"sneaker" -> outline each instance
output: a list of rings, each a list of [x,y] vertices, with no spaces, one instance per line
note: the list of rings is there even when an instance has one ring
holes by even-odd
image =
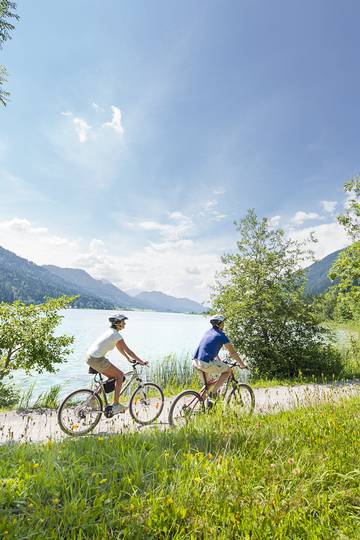
[[[112,410],[113,414],[123,413],[129,408],[121,404],[115,404],[112,406]]]
[[[212,398],[208,397],[205,402],[205,408],[208,410],[212,408],[214,404],[214,400]]]

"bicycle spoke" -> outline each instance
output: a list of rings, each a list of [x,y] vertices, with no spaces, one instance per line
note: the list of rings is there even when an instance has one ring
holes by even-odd
[[[252,414],[255,404],[255,399],[254,394],[252,388],[248,385],[243,383],[239,383],[234,386],[227,398],[227,403],[231,409],[232,409],[238,414]]]
[[[169,424],[176,426],[183,426],[187,424],[190,420],[196,417],[200,413],[204,412],[204,405],[203,401],[201,397],[197,392],[188,390],[190,391],[185,391],[178,395],[173,402],[170,410],[169,417]]]
[[[162,411],[164,403],[164,398],[163,393],[160,387],[153,383],[146,383],[137,388],[133,394],[130,401],[129,410],[132,417],[138,423],[145,425],[154,422],[160,415]]]
[[[60,407],[58,413],[58,421],[62,430],[69,435],[74,436],[84,435],[84,434],[88,433],[96,426],[100,419],[102,411],[101,399],[89,389],[84,389],[75,391],[65,398]]]

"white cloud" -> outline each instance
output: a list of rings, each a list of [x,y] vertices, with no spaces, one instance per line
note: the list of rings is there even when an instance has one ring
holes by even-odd
[[[33,235],[44,234],[48,232],[48,228],[38,227],[33,227],[31,223],[27,219],[23,218],[14,218],[11,220],[0,222],[0,229],[4,231],[12,231],[18,233],[25,233]]]
[[[59,236],[53,234],[45,227],[34,226],[30,221],[25,218],[15,218],[0,222],[0,245],[18,255],[38,264],[56,264],[62,266],[66,265],[76,254],[79,246],[78,241]]]
[[[281,217],[280,215],[276,215],[269,218],[269,219],[268,223],[271,228],[276,228],[278,226],[281,219]]]
[[[216,205],[217,207],[218,202],[217,200],[208,200],[203,204],[203,208],[206,210],[212,210]]]
[[[337,205],[337,202],[335,201],[328,201],[324,200],[320,202],[323,208],[326,212],[333,213]]]
[[[322,224],[312,227],[308,227],[301,229],[289,229],[287,232],[288,236],[295,240],[302,241],[308,239],[312,233],[317,242],[310,247],[314,252],[316,258],[320,259],[335,251],[343,248],[350,243],[343,228],[336,222],[331,222],[333,223]]]
[[[197,267],[193,266],[189,267],[186,267],[185,269],[187,273],[197,275],[201,274],[201,270]]]
[[[76,116],[73,120],[75,127],[79,140],[80,143],[83,143],[87,141],[89,137],[89,133],[91,129],[91,128],[84,119],[77,117]]]
[[[102,127],[110,128],[114,130],[116,132],[121,135],[124,135],[124,130],[121,123],[122,117],[122,113],[119,107],[111,106],[111,111],[112,109],[113,115],[112,120],[109,122],[105,122]]]
[[[302,225],[305,221],[310,220],[315,220],[322,219],[320,215],[314,212],[309,212],[309,213],[301,211],[299,211],[295,213],[295,214],[290,221],[298,225]]]
[[[181,240],[178,240],[170,242],[170,241],[166,242],[158,243],[149,242],[149,246],[145,247],[145,250],[152,251],[150,250],[161,251],[166,251],[170,249],[181,249],[190,247],[194,245],[193,241],[189,239],[185,239]]]
[[[220,221],[226,218],[227,216],[227,214],[223,214],[219,212],[215,211],[213,211],[212,216],[212,220],[215,221]]]
[[[93,103],[91,104],[94,109],[99,111],[104,112],[104,109],[96,103],[95,102],[91,102]]]
[[[72,116],[72,112],[68,111],[65,111],[60,113],[62,116],[66,116],[67,117]]]
[[[162,238],[163,238],[168,242],[177,242],[184,239],[188,236],[194,234],[195,230],[195,226],[191,218],[188,217],[179,212],[173,212],[169,217],[177,223],[162,223],[150,220],[141,221],[136,223],[127,223],[128,226],[135,229],[158,232]]]
[[[215,196],[224,194],[226,191],[223,187],[219,187],[215,189],[214,188],[213,193]]]
[[[182,212],[176,211],[168,213],[168,214],[171,219],[178,220],[182,220],[187,219],[185,215]]]

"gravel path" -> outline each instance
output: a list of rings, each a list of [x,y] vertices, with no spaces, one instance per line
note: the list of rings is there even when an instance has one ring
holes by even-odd
[[[294,408],[319,402],[330,401],[353,395],[360,395],[360,381],[354,381],[350,383],[321,384],[312,384],[288,387],[282,386],[265,389],[259,388],[254,389],[256,403],[255,412],[265,414]],[[44,411],[34,411],[23,413],[12,411],[0,414],[0,444],[15,442],[44,442],[48,440],[59,440],[66,437],[59,428],[55,411],[46,410]],[[146,429],[149,427],[142,427],[133,422],[128,412],[124,414],[119,414],[109,420],[103,417],[94,431],[95,434],[103,434],[120,433],[125,431]],[[162,427],[167,427],[169,409],[171,404],[171,399],[167,397],[159,422],[153,426]]]

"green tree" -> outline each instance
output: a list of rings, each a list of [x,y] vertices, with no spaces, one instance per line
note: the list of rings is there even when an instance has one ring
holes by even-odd
[[[309,254],[304,245],[285,238],[283,230],[275,230],[270,227],[267,218],[259,220],[253,210],[249,210],[246,216],[236,226],[241,238],[237,241],[237,251],[223,256],[224,269],[218,274],[213,299],[213,306],[216,311],[220,311],[226,316],[226,331],[239,351],[245,354],[252,368],[260,376],[293,376],[300,372],[306,374],[337,373],[341,370],[340,359],[328,342],[329,333],[319,326],[315,310],[307,301],[304,295],[305,276],[300,267],[301,263]]]
[[[21,369],[28,373],[34,371],[40,373],[44,371],[52,372],[56,371],[56,365],[64,361],[71,350],[71,345],[74,341],[74,337],[63,335],[55,335],[54,333],[63,316],[58,311],[67,307],[74,298],[61,297],[56,299],[50,299],[39,305],[26,305],[18,300],[12,304],[0,303],[0,385],[4,387],[3,378],[10,375],[14,370]]]
[[[336,294],[336,303],[334,309],[334,315],[337,320],[360,319],[360,176],[356,176],[344,184],[344,191],[349,195],[345,212],[338,216],[338,221],[342,225],[353,242],[350,246],[343,250],[332,266],[328,275],[331,280],[336,280],[337,284],[334,287]]]
[[[343,225],[350,238],[354,241],[360,241],[360,175],[356,175],[344,184],[344,190],[348,195],[348,199],[345,212],[338,216],[338,220],[341,225]]]
[[[335,319],[345,320],[350,319],[360,319],[360,241],[357,241],[342,251],[332,266],[329,273],[329,279],[339,281],[334,287],[337,292],[336,303],[334,310]]]
[[[12,1],[8,0],[0,0],[0,50],[2,49],[4,42],[11,38],[11,32],[16,27],[11,23],[20,18],[16,13],[16,3]],[[0,64],[0,103],[5,106],[9,98],[9,92],[5,91],[3,87],[7,80],[7,74],[6,70],[4,66]]]

